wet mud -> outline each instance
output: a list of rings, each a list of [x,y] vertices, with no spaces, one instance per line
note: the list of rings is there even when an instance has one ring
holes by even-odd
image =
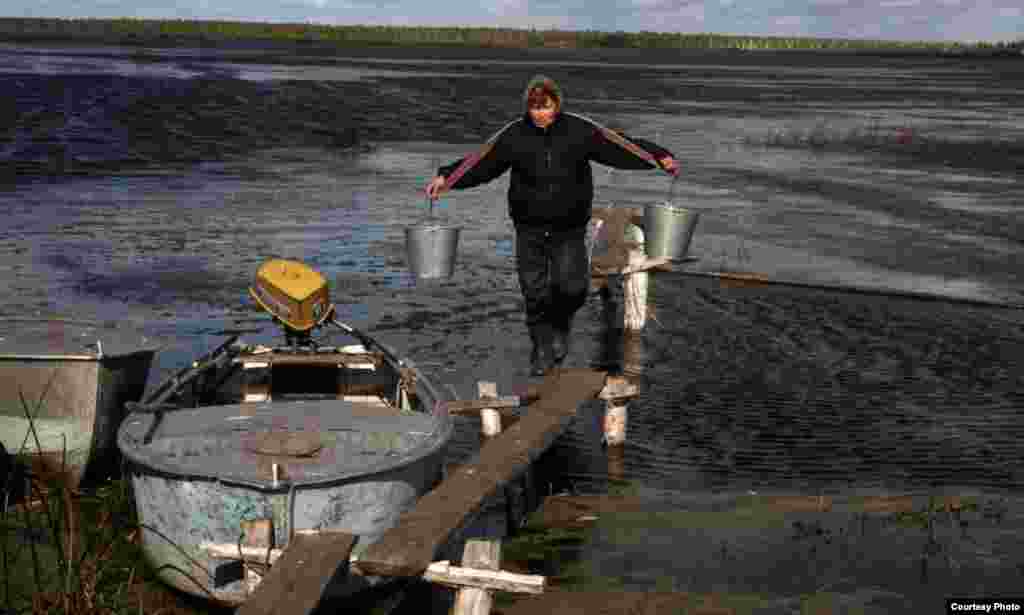
[[[264,83],[207,77],[192,79],[171,79],[109,75],[39,75],[19,74],[0,77],[10,95],[4,98],[0,131],[7,143],[7,163],[1,166],[4,180],[10,183],[37,176],[52,179],[68,176],[111,173],[133,168],[158,167],[165,171],[176,165],[250,155],[256,150],[292,145],[348,148],[359,144],[358,126],[351,121],[352,111],[373,96],[372,88],[356,83],[346,83],[342,89],[331,83],[299,82],[280,89]]]
[[[194,78],[111,75],[0,73],[0,80],[8,94],[0,104],[0,134],[5,145],[0,169],[6,182],[23,181],[34,176],[57,178],[67,175],[112,172],[126,168],[216,160],[281,146],[351,148],[381,140],[433,140],[456,143],[481,143],[504,124],[509,100],[519,100],[524,82],[536,72],[546,70],[573,84],[569,95],[597,117],[646,113],[679,114],[678,100],[689,100],[687,115],[720,115],[713,102],[729,101],[733,115],[748,102],[757,117],[779,121],[798,116],[804,106],[831,102],[834,91],[806,83],[787,93],[790,100],[800,102],[789,111],[772,98],[762,99],[757,82],[766,66],[790,67],[807,61],[845,71],[865,64],[865,57],[837,54],[690,52],[671,50],[439,50],[377,49],[361,50],[283,51],[279,48],[246,51],[197,51],[198,57],[161,57],[158,50],[141,50],[126,59],[138,66],[172,60],[175,70],[199,72]],[[996,139],[964,143],[922,138],[895,131],[824,141],[818,147],[885,156],[894,162],[1012,172],[1024,162],[1024,151],[1016,140]],[[422,58],[443,64],[446,76],[402,76],[315,80],[295,77],[269,81],[239,79],[239,70],[219,68],[215,60],[243,68],[248,64],[359,67],[363,56],[390,58],[394,68],[422,72]],[[916,79],[940,78],[949,61],[921,56],[885,60],[896,70],[913,70]],[[1015,64],[992,58],[984,68],[997,74],[1007,92],[1024,79],[1024,70]],[[881,107],[902,100],[899,90],[868,89],[858,94]],[[707,67],[709,82],[704,86],[693,72],[665,70],[661,65],[675,63]],[[969,109],[972,94],[965,90],[944,103]],[[774,139],[771,146],[805,148],[808,142]],[[628,92],[616,91],[612,84],[629,82]],[[371,72],[380,65],[367,60],[362,67]],[[722,76],[722,64],[728,67],[729,80],[711,79]],[[729,85],[750,80],[752,87]]]
[[[1020,501],[1001,497],[887,497],[696,494],[660,508],[638,498],[619,496],[550,496],[522,533],[505,545],[510,567],[526,573],[551,575],[552,591],[543,597],[510,599],[507,614],[557,606],[562,613],[589,607],[607,613],[719,612],[736,613],[845,612],[890,613],[905,609],[944,611],[944,597],[976,595],[1013,596],[1024,566],[1014,554],[1020,543]],[[682,557],[661,557],[649,546],[669,543]],[[642,588],[654,588],[659,600],[642,600]],[[610,568],[618,571],[610,585],[600,586]]]

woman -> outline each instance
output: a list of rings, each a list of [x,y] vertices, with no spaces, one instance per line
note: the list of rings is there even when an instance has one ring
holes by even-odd
[[[450,186],[446,178],[465,162],[465,158],[440,168],[437,175],[426,187],[428,198],[435,199],[448,188],[466,189],[494,180],[511,168],[512,173],[509,191],[509,212],[516,230],[516,252],[519,283],[525,300],[526,322],[533,345],[531,356],[531,375],[540,376],[552,365],[560,365],[568,353],[569,335],[574,314],[585,303],[590,287],[590,275],[585,233],[592,211],[593,189],[591,161],[622,169],[653,169],[658,168],[608,138],[595,122],[577,114],[563,112],[564,98],[558,85],[550,78],[538,74],[529,81],[524,95],[525,115],[508,124],[489,140],[484,155]],[[663,169],[674,174],[679,172],[671,152],[647,140],[625,137],[652,155]]]

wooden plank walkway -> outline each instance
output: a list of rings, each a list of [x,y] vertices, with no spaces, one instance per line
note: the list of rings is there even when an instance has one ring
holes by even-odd
[[[529,406],[524,417],[499,435],[484,444],[475,463],[460,467],[439,486],[421,499],[414,509],[402,515],[398,523],[364,553],[354,565],[361,574],[406,577],[419,576],[428,568],[438,550],[452,534],[472,521],[480,511],[484,501],[510,481],[517,479],[540,454],[544,452],[567,427],[575,415],[579,404],[596,397],[605,385],[606,372],[589,369],[576,368],[550,370],[540,390],[540,398]]]
[[[355,540],[354,536],[346,533],[325,531],[314,534],[296,533],[271,569],[271,573],[258,585],[253,593],[237,611],[235,615],[279,615],[287,613],[310,613],[314,611],[325,589],[337,571],[347,573],[349,559]]]

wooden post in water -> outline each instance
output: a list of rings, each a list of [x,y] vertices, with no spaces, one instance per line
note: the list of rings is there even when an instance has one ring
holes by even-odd
[[[501,416],[497,409],[493,408],[483,408],[481,411],[482,431],[484,436],[489,437],[496,436],[501,430]],[[478,397],[481,399],[493,399],[497,398],[496,382],[478,382]]]
[[[461,564],[462,568],[470,568],[496,571],[500,569],[501,539],[484,540],[468,539],[464,548]],[[492,605],[492,592],[486,589],[474,587],[466,587],[458,591],[453,609],[453,615],[489,615]],[[484,436],[491,437],[498,435],[501,430],[501,417],[496,409],[486,408],[481,410]],[[497,398],[496,382],[477,382],[478,398]]]
[[[648,300],[649,272],[669,268],[671,260],[665,257],[647,258],[645,247],[645,236],[642,228],[643,212],[638,208],[611,208],[595,207],[588,240],[591,257],[591,292],[601,291],[602,296],[607,302],[606,307],[612,307],[608,285],[610,276],[621,276],[623,287],[623,317],[622,328],[633,331],[643,330],[649,315]],[[620,325],[614,322],[613,327]]]
[[[624,274],[623,278],[624,312],[624,329],[634,331],[641,331],[646,323],[647,315],[648,280],[649,274],[645,269]],[[634,247],[629,250],[627,266],[642,266],[647,259],[644,244],[644,232],[640,227],[634,224],[628,224],[625,229],[626,241],[638,243],[639,247]]]
[[[624,445],[626,437],[627,413],[627,400],[638,395],[638,387],[623,376],[614,377],[609,375],[605,388],[599,394],[600,398],[605,400],[604,430],[604,443],[611,447]]]
[[[605,402],[606,406],[604,420],[604,434],[605,444],[610,447],[617,447],[625,444],[628,416],[627,405],[625,401],[619,400],[607,399]]]
[[[591,259],[591,291],[601,291],[607,316],[615,316],[607,325],[612,331],[622,331],[623,364],[638,375],[642,369],[642,358],[636,359],[640,336],[649,315],[648,300],[649,272],[667,266],[670,261],[666,258],[651,259],[646,256],[644,232],[642,228],[643,212],[636,208],[594,208],[594,222],[591,227],[593,236],[603,232],[605,253]],[[623,383],[633,388],[616,392],[608,388],[602,394],[606,405],[604,419],[603,442],[612,448],[625,444],[628,415],[627,400],[637,394],[635,384]],[[621,276],[622,288],[622,324],[616,323],[618,310],[609,287],[609,276]],[[595,237],[591,243],[591,251],[598,241]]]
[[[609,312],[609,308],[615,307],[608,286],[608,277],[621,274],[623,286],[623,326],[613,321],[607,323],[613,332],[622,330],[624,353],[631,340],[637,339],[647,321],[647,289],[649,270],[668,265],[668,259],[648,259],[644,247],[644,233],[640,226],[643,216],[641,211],[633,208],[616,210],[595,207],[590,250],[597,244],[596,233],[604,232],[606,253],[591,259],[591,291],[601,291],[601,297],[605,304],[605,313],[617,319],[617,308]],[[609,384],[599,396],[605,400],[603,442],[609,446],[621,446],[626,443],[627,400],[636,395],[636,386],[624,381],[613,385],[609,377]]]
[[[628,420],[628,400],[640,394],[636,383],[642,373],[644,365],[642,338],[640,331],[625,329],[621,338],[622,348],[622,377],[609,377],[609,385],[600,396],[605,399],[604,442],[609,448],[609,464],[613,463],[611,449],[625,445]],[[621,466],[621,454],[614,459]]]

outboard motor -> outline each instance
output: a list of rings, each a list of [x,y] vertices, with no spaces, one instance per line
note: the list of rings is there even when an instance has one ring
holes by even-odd
[[[301,262],[282,259],[273,259],[266,262],[258,269],[254,283],[248,291],[260,307],[272,315],[275,323],[281,324],[284,330],[287,344],[294,349],[301,347],[315,350],[317,345],[310,334],[333,319],[335,307],[329,300],[327,282],[322,275]]]

